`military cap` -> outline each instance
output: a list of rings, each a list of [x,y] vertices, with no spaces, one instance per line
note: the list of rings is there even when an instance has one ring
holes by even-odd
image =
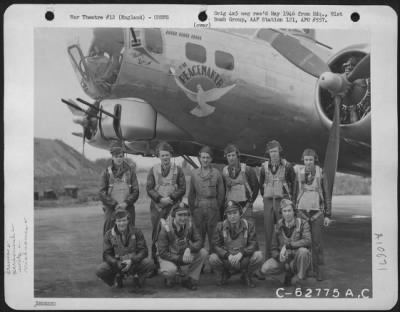
[[[180,202],[179,204],[175,206],[171,212],[172,217],[175,217],[176,213],[180,211],[185,211],[189,210],[189,206],[185,203],[184,202]]]
[[[228,201],[225,206],[225,210],[224,212],[226,213],[230,211],[236,210],[236,208],[240,212],[242,208],[238,202],[234,201]]]
[[[113,143],[110,148],[110,152],[112,155],[117,154],[119,154],[124,153],[124,149],[122,143],[118,141],[117,141]]]
[[[119,219],[123,218],[127,216],[128,218],[130,217],[130,213],[125,209],[122,208],[118,208],[114,211],[113,216],[114,219]]]

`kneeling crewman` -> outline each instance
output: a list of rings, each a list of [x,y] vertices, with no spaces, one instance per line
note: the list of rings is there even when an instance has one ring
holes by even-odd
[[[311,263],[311,255],[309,249],[311,245],[311,235],[308,222],[300,218],[296,217],[293,202],[287,199],[283,199],[280,204],[282,217],[277,223],[273,234],[272,247],[272,257],[265,262],[261,269],[262,274],[273,274],[285,272],[285,277],[284,284],[289,286],[290,282],[294,286],[301,286],[301,282],[306,278],[306,275]]]
[[[199,232],[189,218],[189,206],[181,202],[178,206],[174,207],[168,220],[161,219],[161,229],[158,236],[157,247],[159,257],[160,269],[161,274],[165,277],[165,286],[172,287],[176,276],[178,272],[183,273],[182,269],[187,271],[182,281],[182,286],[192,290],[198,289],[195,283],[199,280],[202,267],[209,253],[202,247],[202,241]]]
[[[216,230],[213,237],[213,244],[212,248],[215,253],[211,254],[209,261],[212,268],[217,274],[217,285],[220,286],[226,284],[226,280],[230,277],[232,273],[241,272],[241,281],[251,288],[256,287],[250,276],[258,269],[262,262],[263,256],[261,251],[257,251],[257,243],[256,232],[254,224],[242,217],[242,208],[240,204],[234,201],[228,201],[226,205],[225,212],[227,219],[218,223]]]
[[[117,209],[114,213],[115,224],[111,229],[107,231],[104,237],[103,248],[103,258],[104,262],[98,266],[96,273],[97,276],[110,286],[122,287],[122,281],[125,276],[133,276],[138,275],[136,282],[136,286],[140,288],[143,287],[147,274],[155,269],[152,260],[147,259],[148,251],[144,237],[142,232],[129,223],[130,213],[124,209]]]

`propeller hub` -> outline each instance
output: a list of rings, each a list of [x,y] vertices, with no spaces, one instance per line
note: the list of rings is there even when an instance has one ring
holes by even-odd
[[[330,72],[326,72],[321,75],[319,80],[319,84],[323,89],[327,90],[332,94],[336,95],[345,91],[346,89],[346,83],[345,78],[343,75]]]

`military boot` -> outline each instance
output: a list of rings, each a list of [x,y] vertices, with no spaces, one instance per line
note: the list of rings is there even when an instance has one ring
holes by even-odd
[[[289,272],[286,272],[284,277],[283,286],[290,286],[291,284],[291,280],[293,276],[294,275]]]
[[[264,274],[262,273],[260,269],[258,270],[254,273],[254,277],[255,277],[259,280],[264,280],[266,279]]]
[[[303,280],[299,278],[297,274],[295,274],[291,279],[291,285],[295,287],[293,288],[298,288],[302,289],[303,285]]]
[[[147,278],[146,274],[142,274],[138,276],[137,279],[136,284],[138,288],[143,288],[145,284],[146,278]]]
[[[170,288],[174,287],[174,281],[170,279],[166,278],[164,280],[164,284],[166,288]]]
[[[323,271],[319,266],[316,270],[316,277],[317,281],[323,281],[324,279]]]
[[[250,275],[247,271],[243,271],[241,277],[241,281],[246,285],[251,288],[253,288],[257,286],[254,284]]]
[[[115,278],[115,280],[113,286],[115,288],[122,288],[123,286],[123,276],[124,278],[123,274],[117,274]]]
[[[190,290],[197,290],[197,287],[191,278],[190,277],[185,279],[181,282],[182,286]]]

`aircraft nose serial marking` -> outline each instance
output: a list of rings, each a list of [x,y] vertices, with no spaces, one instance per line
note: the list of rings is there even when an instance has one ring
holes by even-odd
[[[197,92],[192,91],[182,84],[177,75],[175,69],[171,67],[170,70],[174,77],[175,81],[178,86],[187,96],[190,100],[198,104],[195,108],[190,111],[191,114],[198,117],[205,117],[211,114],[215,111],[215,108],[206,102],[211,102],[219,100],[223,96],[235,87],[236,83],[229,86],[221,88],[216,87],[206,91],[204,91],[201,85],[197,83]]]

